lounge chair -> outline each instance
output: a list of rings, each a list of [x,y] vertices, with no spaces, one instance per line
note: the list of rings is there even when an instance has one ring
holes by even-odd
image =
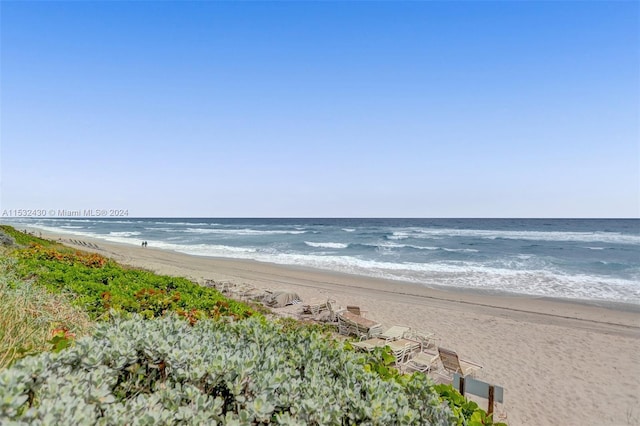
[[[410,339],[418,341],[421,343],[421,350],[431,347],[435,348],[436,346],[435,341],[436,343],[435,333],[427,333],[415,330],[410,330],[403,336]]]
[[[347,311],[351,312],[356,315],[362,316],[364,317],[365,316],[364,313],[368,311],[360,310],[362,309],[358,306],[351,305],[347,305],[346,310],[347,308]]]
[[[395,365],[401,372],[406,364],[406,360],[410,357],[413,351],[418,346],[415,342],[405,341],[402,342],[398,341],[389,341],[375,337],[377,338],[372,338],[358,342],[350,343],[356,348],[366,351],[371,351],[376,348],[388,346],[395,359]]]
[[[412,352],[420,350],[420,343],[416,341],[408,339],[402,338],[395,340],[391,341],[387,341],[387,345],[391,348],[394,353],[399,351],[402,349],[408,349],[409,352]]]
[[[318,315],[322,312],[330,309],[329,303],[332,302],[328,299],[323,301],[317,301],[306,303],[302,305],[302,314],[310,314],[314,316]]]
[[[439,357],[438,353],[433,353],[425,351],[418,351],[410,354],[407,360],[404,365],[405,369],[408,368],[412,370],[419,371],[423,373],[427,373],[438,363]]]
[[[225,294],[229,294],[231,289],[233,286],[233,284],[229,282],[224,281],[220,281],[218,282],[213,280],[209,280],[206,285],[210,287],[213,287],[221,293]]]
[[[360,338],[369,338],[378,336],[382,331],[381,324],[348,311],[337,313],[338,325],[338,330],[340,334],[348,335],[353,334]]]
[[[412,343],[407,343],[403,345],[396,345],[388,344],[395,358],[395,365],[398,370],[402,372],[405,366],[406,360],[409,356],[410,357],[413,350]],[[394,343],[399,341],[394,341]]]
[[[358,341],[351,344],[357,348],[369,351],[377,347],[389,346],[395,353],[409,345],[410,351],[422,350],[420,342],[409,339],[405,339],[402,337],[404,329],[408,329],[408,327],[395,326],[374,337],[370,337],[365,340]]]
[[[342,335],[349,336],[352,332],[352,324],[344,319],[342,315],[338,314],[337,319],[338,333]]]
[[[351,345],[359,349],[366,351],[371,351],[378,347],[383,347],[387,345],[388,341],[381,338],[376,337],[368,339],[357,342],[352,342]]]
[[[469,375],[473,377],[479,370],[483,368],[481,365],[473,362],[460,359],[455,351],[439,347],[438,348],[438,353],[444,369],[447,372],[452,376],[455,373],[465,376]]]
[[[329,313],[328,322],[334,325],[338,325],[338,317],[337,317],[339,313],[343,312],[343,309],[338,307],[336,301],[332,299],[328,299],[326,305],[328,309]]]
[[[410,332],[411,328],[403,326],[393,326],[386,330],[382,332],[378,337],[388,340],[397,340],[403,338],[406,334]]]
[[[410,329],[409,327],[399,326],[393,326],[378,335],[359,342],[351,343],[354,347],[368,351],[372,350],[377,347],[382,347],[387,345],[391,342],[397,340],[402,339],[403,337]]]

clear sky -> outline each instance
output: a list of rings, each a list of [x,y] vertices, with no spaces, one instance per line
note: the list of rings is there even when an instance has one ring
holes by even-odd
[[[278,217],[640,217],[640,7],[638,2],[170,2],[81,2],[0,1],[1,30],[1,209],[128,209],[131,216]]]

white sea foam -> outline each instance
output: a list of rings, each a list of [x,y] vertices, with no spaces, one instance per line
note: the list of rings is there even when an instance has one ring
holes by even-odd
[[[152,223],[160,225],[191,226],[202,226],[217,225],[221,225],[219,224],[211,223],[207,223],[201,222],[203,223],[193,222],[183,222],[163,221],[157,221]]]
[[[411,234],[407,232],[401,231],[394,231],[391,236],[387,236],[388,239],[393,240],[401,240],[410,238]]]
[[[318,248],[324,248],[341,249],[346,248],[350,245],[349,244],[333,242],[314,242],[304,241],[307,246]]]
[[[187,254],[201,256],[234,258],[251,259],[251,254],[255,253],[258,249],[247,247],[236,247],[224,245],[200,244],[193,245],[169,243],[161,241],[150,241],[149,245],[157,248],[181,252]]]
[[[635,235],[623,234],[615,232],[574,232],[564,231],[560,232],[546,231],[514,231],[492,230],[452,229],[409,228],[401,231],[393,231],[392,234],[387,236],[388,239],[399,240],[410,238],[419,239],[441,239],[447,237],[463,237],[467,238],[472,237],[486,239],[508,239],[521,240],[554,241],[599,242],[613,244],[640,244],[640,235]]]
[[[386,241],[388,242],[381,242],[374,244],[368,244],[366,243],[362,245],[377,247],[382,249],[395,248],[409,248],[419,250],[423,250],[434,251],[441,250],[451,252],[480,252],[476,249],[454,249],[441,247],[431,246],[423,246],[408,244],[395,243]]]
[[[635,281],[603,277],[596,277],[585,275],[570,275],[543,270],[517,270],[489,267],[474,262],[438,263],[388,263],[345,256],[324,256],[281,254],[266,258],[258,254],[254,259],[273,263],[292,264],[353,274],[405,281],[428,285],[438,285],[465,288],[471,288],[541,296],[599,300],[617,300],[640,304],[640,288]]]
[[[307,233],[307,231],[303,230],[259,230],[247,228],[241,229],[222,229],[189,228],[180,231],[183,232],[201,234],[221,234],[245,236],[274,235],[284,235],[289,234],[294,235]]]
[[[145,222],[140,220],[136,221],[126,220],[110,220],[88,219],[77,219],[47,219],[56,222],[68,221],[75,222],[93,223],[114,224],[129,224],[140,223]]]
[[[343,231],[348,232],[354,232],[355,230],[355,228],[342,228]]]
[[[375,243],[364,243],[361,245],[377,248],[385,249],[402,248],[408,247],[407,245],[398,243],[388,242],[379,242]]]
[[[91,220],[90,222],[95,222],[100,223],[111,224],[115,223],[120,224],[130,224],[139,223],[143,223],[146,221],[140,220],[133,221],[129,220],[94,220],[96,221]]]
[[[420,246],[408,244],[404,245],[403,246],[405,247],[420,250],[426,250],[433,251],[441,249],[440,247],[430,246]]]
[[[110,232],[109,234],[110,236],[121,237],[127,237],[141,235],[141,233],[137,231],[128,232],[124,231],[122,232]]]

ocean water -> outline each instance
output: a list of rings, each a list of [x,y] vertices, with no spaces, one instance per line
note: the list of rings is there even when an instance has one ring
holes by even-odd
[[[613,301],[640,304],[640,220],[636,219],[215,219],[95,219],[20,219],[4,221],[19,228],[23,225],[66,234],[71,238],[84,236],[140,246],[142,241],[148,241],[149,247],[172,250],[193,255],[246,259],[288,265],[303,266],[360,275],[405,281],[426,286],[442,286],[476,290],[589,300]]]

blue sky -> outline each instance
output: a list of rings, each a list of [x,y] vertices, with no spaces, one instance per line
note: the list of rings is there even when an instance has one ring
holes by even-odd
[[[631,2],[60,2],[1,1],[1,21],[1,209],[127,209],[132,216],[277,217],[640,217],[640,82],[639,3]]]

